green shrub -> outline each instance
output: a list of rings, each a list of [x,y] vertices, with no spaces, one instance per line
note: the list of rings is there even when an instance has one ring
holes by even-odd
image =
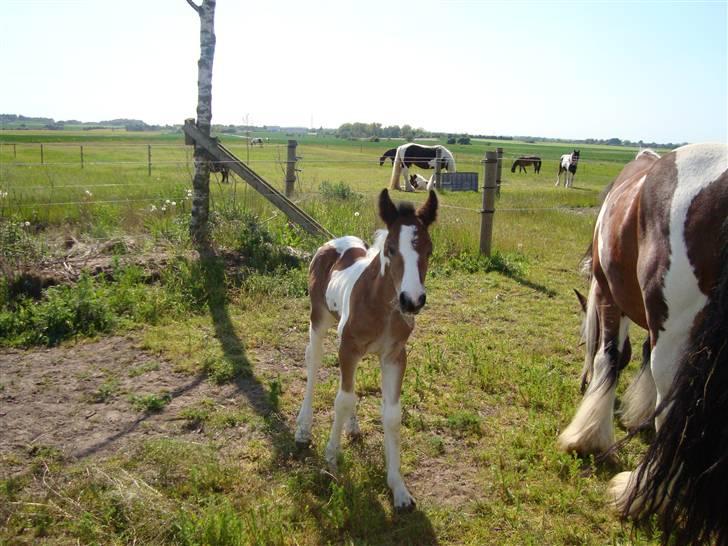
[[[349,185],[343,182],[331,183],[327,181],[323,181],[320,185],[319,190],[323,197],[329,199],[333,199],[348,200],[361,198],[361,195],[353,191]]]

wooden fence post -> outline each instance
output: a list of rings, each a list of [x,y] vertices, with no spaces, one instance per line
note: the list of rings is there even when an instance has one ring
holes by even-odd
[[[441,189],[441,149],[439,146],[436,150],[435,176],[435,188],[439,190]],[[405,184],[409,184],[407,180]],[[405,186],[409,187],[408,185]]]
[[[296,154],[297,140],[288,140],[287,155],[287,163],[285,183],[285,193],[286,197],[292,197],[295,188],[296,172]]]
[[[42,164],[44,164],[44,147],[42,143],[40,145],[41,163]]]
[[[151,176],[152,162],[151,145],[148,145],[148,176]]]
[[[80,145],[80,155],[81,167],[83,170],[84,166],[84,156],[83,145]]]
[[[480,253],[486,256],[490,256],[491,250],[492,235],[495,200],[497,169],[497,153],[492,151],[487,151],[484,162],[484,175],[483,198],[481,214]]]
[[[16,144],[13,144],[13,149],[14,159],[17,159],[16,146]]]
[[[502,170],[503,148],[501,147],[496,148],[497,160],[496,186],[497,187],[496,192],[496,197],[500,197],[502,177]]]

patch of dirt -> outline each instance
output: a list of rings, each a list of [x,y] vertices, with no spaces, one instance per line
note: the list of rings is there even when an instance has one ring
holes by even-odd
[[[112,453],[140,439],[158,436],[194,436],[196,432],[185,428],[179,412],[207,397],[228,406],[247,404],[252,396],[236,384],[218,386],[206,381],[202,374],[193,376],[175,371],[171,363],[139,348],[134,339],[117,336],[75,345],[30,351],[0,350],[0,459],[21,460],[35,449],[46,447],[57,449],[65,456],[77,458],[91,455]],[[149,394],[160,396],[167,392],[172,399],[161,412],[149,414],[133,406],[129,396]]]
[[[303,347],[269,347],[249,352],[257,377],[223,385],[211,384],[203,374],[191,375],[175,371],[173,363],[139,347],[139,340],[132,336],[116,336],[48,349],[18,350],[0,349],[0,479],[26,471],[36,451],[51,448],[68,460],[107,455],[134,449],[142,440],[167,437],[195,442],[208,442],[211,438],[201,430],[195,430],[181,414],[185,408],[199,407],[202,400],[212,400],[215,406],[233,409],[248,407],[260,414],[267,411],[267,386],[259,382],[278,377],[285,381],[287,392],[298,400],[302,399],[305,386]],[[463,447],[452,439],[446,439],[442,456],[431,458],[419,455],[416,470],[405,475],[405,480],[418,500],[451,507],[463,507],[479,496],[478,468],[467,458],[459,458],[458,451]],[[171,395],[171,400],[159,413],[147,413],[133,406],[130,395]],[[382,448],[383,437],[378,419],[368,429],[365,441],[372,454],[372,464],[384,464]],[[218,432],[223,449],[249,440],[252,432],[242,427]],[[333,407],[316,414],[317,426],[327,427]],[[281,425],[291,432],[295,426],[295,415],[290,414]],[[336,368],[324,366],[319,370],[321,380],[337,372]],[[352,449],[345,441],[343,449]]]

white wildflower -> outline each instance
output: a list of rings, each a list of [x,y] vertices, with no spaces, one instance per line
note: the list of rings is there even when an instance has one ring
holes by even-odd
[[[84,192],[86,196],[91,197],[92,197],[92,193],[88,190],[84,190],[86,191]]]
[[[29,227],[30,226],[30,222],[29,221],[25,221],[24,224],[25,227]]]
[[[176,206],[176,202],[175,201],[171,201],[171,206]]]
[[[165,204],[169,205],[171,202],[168,198],[166,201],[165,199]]]
[[[360,214],[357,210],[354,214],[355,217],[359,217],[360,215]]]
[[[8,192],[0,190],[0,199],[6,198],[8,196]]]
[[[163,212],[166,212],[167,208],[167,207],[163,205],[160,210]]]
[[[157,208],[153,203],[150,208],[150,212],[154,212],[158,209]]]

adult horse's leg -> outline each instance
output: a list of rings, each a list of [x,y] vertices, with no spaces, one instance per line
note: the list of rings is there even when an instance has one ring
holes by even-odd
[[[568,427],[559,435],[558,446],[565,451],[572,451],[582,454],[605,452],[614,442],[613,417],[616,385],[619,371],[629,360],[631,351],[628,339],[628,328],[630,322],[617,307],[608,291],[601,288],[595,278],[592,282],[587,309],[587,352],[594,355],[591,363],[587,357],[582,383],[591,376],[587,389],[576,413]],[[598,334],[589,334],[590,329],[595,332],[598,328]]]
[[[661,283],[648,278],[641,278],[641,283],[644,287],[644,301],[653,301],[658,298],[664,302],[667,310],[667,318],[662,322],[660,312],[652,313],[648,308],[647,319],[653,346],[650,361],[651,372],[654,379],[656,391],[656,407],[660,406],[661,402],[670,392],[676,373],[690,342],[690,335],[704,308],[708,297],[702,292],[689,260],[685,246],[677,244],[671,247],[672,253],[664,258],[664,266],[667,271]],[[610,483],[609,492],[617,510],[624,512],[631,496],[634,500],[630,505],[630,515],[639,512],[642,506],[641,496],[644,486],[652,481],[650,467],[644,469],[640,485],[640,491],[636,491],[638,469],[633,472],[623,472],[615,476]],[[660,427],[665,426],[665,419],[669,409],[667,405],[655,418],[655,427],[659,435]],[[681,233],[677,229],[675,234],[671,234],[671,240],[685,240]],[[645,273],[642,277],[647,277],[650,273]]]
[[[560,176],[562,172],[562,170],[561,166],[559,166],[559,170],[557,174],[557,181],[556,179],[555,187],[558,187],[560,183]]]
[[[404,346],[399,346],[390,352],[380,355],[381,368],[382,412],[382,419],[384,431],[384,447],[387,471],[387,482],[393,494],[393,502],[396,510],[410,510],[415,506],[415,502],[408,490],[400,474],[400,443],[401,409],[400,398],[402,382],[406,366],[406,351]]]
[[[627,389],[623,398],[623,404],[625,408],[622,414],[621,421],[628,429],[632,430],[642,425],[651,415],[655,408],[657,394],[654,380],[652,376],[651,366],[651,347],[649,338],[643,343],[642,354],[642,365],[638,374]]]
[[[343,337],[339,350],[340,372],[340,386],[334,404],[334,419],[330,436],[325,453],[325,458],[331,469],[335,472],[337,465],[337,458],[340,448],[341,433],[346,425],[350,432],[358,433],[358,424],[355,425],[357,397],[354,391],[354,384],[356,368],[365,351]],[[356,430],[351,429],[353,419]]]
[[[335,323],[335,318],[327,312],[323,312],[316,327],[312,319],[309,328],[309,343],[305,352],[305,359],[307,367],[307,383],[303,402],[297,418],[297,426],[295,436],[296,443],[303,445],[309,444],[311,440],[311,431],[313,415],[313,399],[318,371],[322,361],[323,351],[323,343],[326,331]]]

